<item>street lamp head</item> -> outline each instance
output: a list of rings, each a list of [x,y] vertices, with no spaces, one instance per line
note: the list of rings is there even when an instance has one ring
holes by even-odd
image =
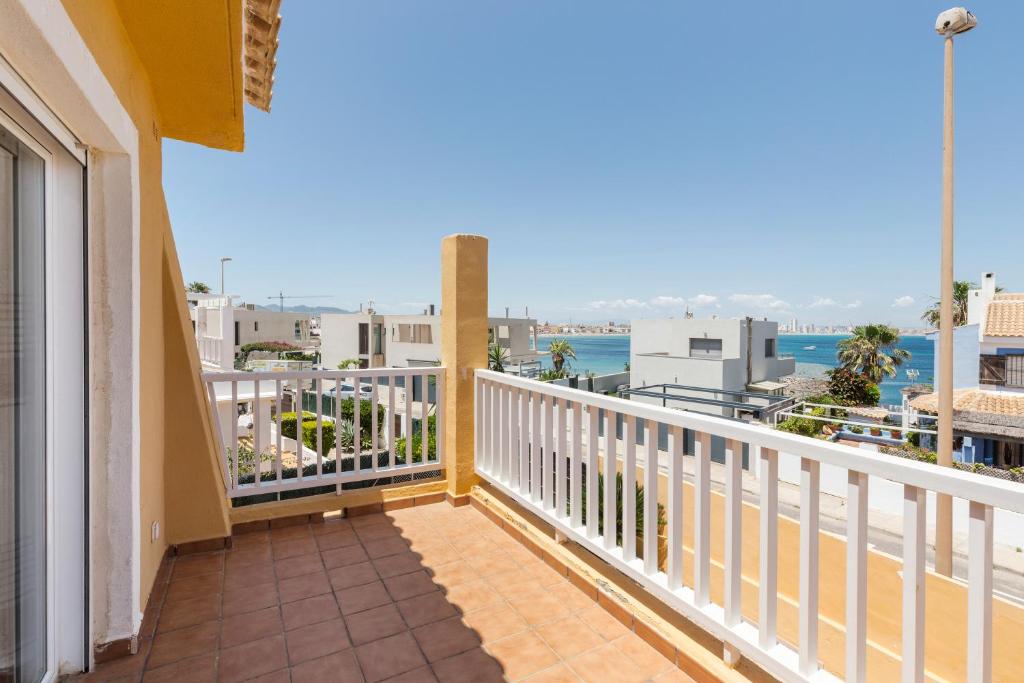
[[[975,16],[965,8],[961,7],[955,7],[947,10],[939,14],[936,20],[935,29],[937,33],[945,37],[950,36],[968,31],[974,28],[977,24],[977,20]]]
[[[232,261],[232,257],[221,257],[220,259],[221,263],[227,262],[228,261]]]

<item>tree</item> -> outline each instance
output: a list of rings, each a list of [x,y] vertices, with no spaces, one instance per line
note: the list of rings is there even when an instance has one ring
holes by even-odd
[[[194,281],[187,284],[186,290],[190,293],[198,293],[207,294],[211,292],[210,287],[206,284],[200,281]]]
[[[342,370],[353,368],[357,368],[359,365],[359,360],[350,358],[341,361],[337,365],[337,369]]]
[[[880,399],[880,391],[877,385],[869,378],[844,367],[839,367],[826,372],[828,378],[829,396],[842,405],[877,405]],[[822,403],[827,402],[820,399],[808,399],[809,401]]]
[[[967,324],[968,295],[970,290],[978,288],[975,283],[966,280],[954,281],[953,292],[953,316],[954,328]],[[936,298],[931,306],[922,313],[921,319],[936,329],[940,327],[940,309],[941,299]],[[997,292],[1003,291],[1001,287],[996,287]]]
[[[898,329],[882,324],[870,324],[855,327],[852,336],[839,341],[837,357],[843,367],[859,374],[877,384],[882,381],[883,376],[895,377],[899,366],[911,358],[911,354],[904,349],[898,348],[899,340]]]
[[[566,358],[576,359],[576,355],[573,347],[565,338],[557,339],[551,341],[549,347],[549,352],[551,356],[553,366],[556,371],[561,372],[565,363]]]
[[[509,353],[507,349],[503,348],[497,344],[491,343],[488,348],[488,365],[490,370],[504,373],[504,365],[509,357]]]

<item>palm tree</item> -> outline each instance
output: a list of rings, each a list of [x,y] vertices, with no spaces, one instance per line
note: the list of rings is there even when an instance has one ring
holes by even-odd
[[[551,356],[553,366],[556,371],[561,372],[566,358],[576,359],[576,355],[573,347],[565,338],[557,339],[551,341],[548,350]]]
[[[897,329],[883,324],[870,324],[855,327],[852,336],[838,342],[838,359],[844,367],[859,374],[877,384],[882,381],[883,376],[895,377],[899,366],[911,358],[911,354],[904,349],[898,348],[899,336]]]
[[[186,288],[187,292],[194,293],[204,293],[202,294],[210,293],[210,287],[206,284],[200,281],[195,281],[188,283]]]
[[[489,369],[498,372],[504,372],[504,364],[508,359],[509,354],[508,350],[498,345],[491,343],[488,348],[488,363]]]
[[[358,368],[359,364],[359,359],[348,358],[343,360],[337,364],[337,369],[342,370],[353,368]]]
[[[970,289],[976,289],[978,285],[966,280],[954,282],[953,291],[953,314],[954,328],[967,324],[968,297]],[[921,319],[936,329],[940,327],[940,299],[935,299],[933,304],[922,314]],[[1001,287],[996,287],[997,292],[1003,291]]]

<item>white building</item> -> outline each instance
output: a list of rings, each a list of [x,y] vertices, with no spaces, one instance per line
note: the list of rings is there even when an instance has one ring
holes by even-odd
[[[695,396],[712,397],[726,401],[740,401],[741,396],[729,392],[750,392],[780,394],[783,388],[778,379],[795,372],[795,359],[778,354],[778,324],[772,321],[747,319],[645,319],[632,321],[630,373],[630,388],[672,385],[722,391],[716,393],[690,392]],[[730,415],[729,408],[674,401],[671,406]],[[678,395],[686,395],[686,391],[677,387],[673,391]],[[654,398],[637,396],[636,400],[658,401]]]
[[[1024,466],[1024,293],[997,293],[995,274],[983,273],[980,288],[970,290],[968,297],[967,324],[954,329],[954,370],[952,378],[954,393],[954,458],[959,461],[982,463],[1005,468]],[[937,414],[937,393],[918,396],[909,402],[913,409]],[[935,349],[935,375],[937,388],[947,380],[939,373],[939,334],[932,333]]]
[[[190,314],[202,363],[228,369],[233,368],[234,358],[244,344],[280,341],[303,347],[310,342],[310,317],[306,314],[258,309],[253,305],[234,306],[231,296],[190,293],[186,296],[190,304]]]
[[[415,367],[439,364],[441,353],[440,340],[441,318],[431,310],[424,314],[398,315],[364,312],[348,314],[323,314],[320,319],[322,363],[324,368],[335,368],[341,361],[356,359],[362,367]],[[541,354],[537,352],[537,322],[534,318],[489,318],[489,339],[508,351],[507,363],[512,365],[538,359]]]

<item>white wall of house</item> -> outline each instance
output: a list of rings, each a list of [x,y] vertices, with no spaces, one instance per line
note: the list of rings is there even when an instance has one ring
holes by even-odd
[[[235,344],[236,352],[244,344],[263,342],[281,341],[301,345],[309,342],[309,318],[308,314],[250,309],[243,307],[234,307],[233,317],[238,329],[238,337]]]

